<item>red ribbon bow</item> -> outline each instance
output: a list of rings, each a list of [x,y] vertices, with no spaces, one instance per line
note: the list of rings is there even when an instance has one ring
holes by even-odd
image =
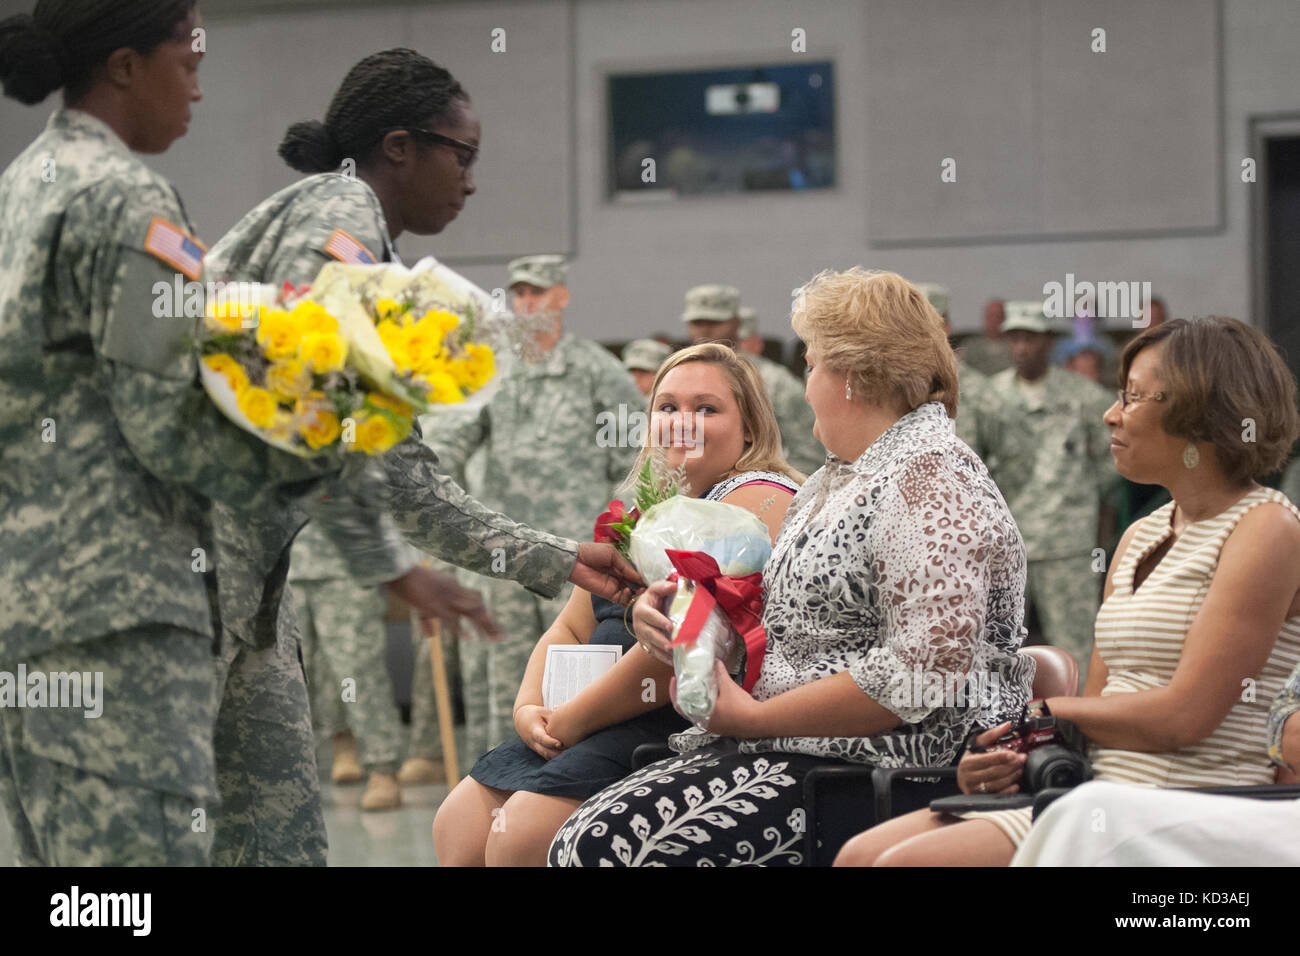
[[[665,549],[665,553],[676,570],[668,579],[672,582],[684,577],[697,583],[694,597],[676,637],[669,645],[674,647],[695,641],[714,606],[718,605],[745,643],[747,658],[743,688],[750,692],[758,679],[766,646],[766,636],[762,624],[762,576],[760,571],[741,577],[723,575],[715,559],[705,552]]]

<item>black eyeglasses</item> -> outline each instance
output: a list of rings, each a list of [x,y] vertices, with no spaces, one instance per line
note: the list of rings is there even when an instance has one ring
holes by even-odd
[[[455,153],[458,164],[462,172],[467,172],[476,161],[479,150],[477,146],[423,128],[409,127],[388,127],[380,131],[380,137],[396,131],[403,131],[421,136],[432,142],[450,147]]]

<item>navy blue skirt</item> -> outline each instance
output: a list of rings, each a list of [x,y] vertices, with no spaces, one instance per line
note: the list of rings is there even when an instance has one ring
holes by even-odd
[[[690,724],[667,705],[599,731],[549,760],[525,745],[517,735],[478,759],[468,774],[482,785],[508,791],[522,791],[584,800],[633,773],[632,754],[642,744],[666,744],[669,735],[685,730]],[[593,595],[592,605],[597,624],[589,643],[621,645],[626,653],[634,648],[635,638],[627,632],[624,622],[624,607]]]

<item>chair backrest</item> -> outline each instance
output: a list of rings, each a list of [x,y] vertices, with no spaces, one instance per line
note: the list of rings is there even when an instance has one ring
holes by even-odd
[[[1031,696],[1035,699],[1057,696],[1076,696],[1080,693],[1078,664],[1072,655],[1063,649],[1048,645],[1037,645],[1020,648],[1019,653],[1028,655],[1036,661],[1036,667]]]

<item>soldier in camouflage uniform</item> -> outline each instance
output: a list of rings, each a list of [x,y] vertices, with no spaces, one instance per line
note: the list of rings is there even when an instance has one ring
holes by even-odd
[[[636,458],[642,436],[618,428],[618,422],[641,417],[646,403],[628,374],[604,347],[563,332],[563,310],[568,302],[565,261],[561,256],[537,254],[509,263],[509,281],[517,320],[533,334],[521,357],[503,356],[496,390],[488,402],[440,409],[428,418],[428,437],[444,465],[455,474],[476,449],[485,448],[482,500],[539,528],[575,538],[586,537]],[[506,635],[506,641],[461,643],[460,656],[467,720],[467,760],[500,744],[513,729],[513,704],[531,652],[567,598],[567,593],[546,602],[495,575],[476,582]]]
[[[976,423],[987,377],[965,362],[965,348],[954,350],[957,364],[959,401],[958,414],[954,423],[956,435],[968,445],[974,447],[977,430]],[[952,327],[949,315],[949,293],[946,287],[936,283],[920,282],[917,286],[943,320],[946,333],[951,337]]]
[[[1005,316],[1005,302],[1000,299],[991,299],[986,304],[983,311],[983,334],[968,336],[963,340],[964,357],[967,364],[987,377],[1008,369],[1012,363],[1006,342],[1001,337],[1001,329]]]
[[[747,354],[747,358],[754,363],[765,385],[780,427],[785,459],[795,468],[807,475],[821,468],[825,461],[825,449],[813,434],[815,419],[811,407],[804,399],[804,385],[784,367],[760,355]],[[728,285],[702,285],[687,291],[682,319],[687,325],[692,344],[719,342],[735,347],[740,331],[740,294],[736,288]]]
[[[1039,301],[1007,302],[1004,330],[1015,366],[988,379],[977,421],[977,437],[973,446],[1002,492],[1024,538],[1028,561],[1027,602],[1036,608],[1045,640],[1070,652],[1079,662],[1082,680],[1086,677],[1105,566],[1095,555],[1101,496],[1118,479],[1109,450],[1110,434],[1101,417],[1114,401],[1113,395],[1085,378],[1047,363],[1053,339]]]
[[[651,339],[637,339],[630,342],[625,346],[622,357],[624,368],[629,372],[642,395],[648,400],[657,371],[662,364],[672,353],[671,347]]]
[[[187,340],[197,332],[197,319],[157,290],[199,278],[202,251],[175,190],[131,152],[160,152],[185,131],[200,54],[190,50],[198,13],[181,5],[133,1],[107,9],[95,2],[74,3],[0,26],[0,70],[7,94],[33,104],[63,85],[66,105],[0,178],[0,509],[5,545],[0,551],[0,670],[103,672],[106,701],[99,719],[57,708],[0,709],[0,795],[21,862],[28,864],[202,864],[208,860],[217,787],[213,740],[223,679],[211,656],[221,637],[211,500],[225,500],[253,519],[290,507],[276,488],[322,476],[330,466],[278,452],[225,420],[197,384],[197,363]],[[139,68],[109,80],[91,78],[115,52],[130,47]],[[188,78],[158,88],[160,73]],[[58,67],[34,75],[32,64]]]

